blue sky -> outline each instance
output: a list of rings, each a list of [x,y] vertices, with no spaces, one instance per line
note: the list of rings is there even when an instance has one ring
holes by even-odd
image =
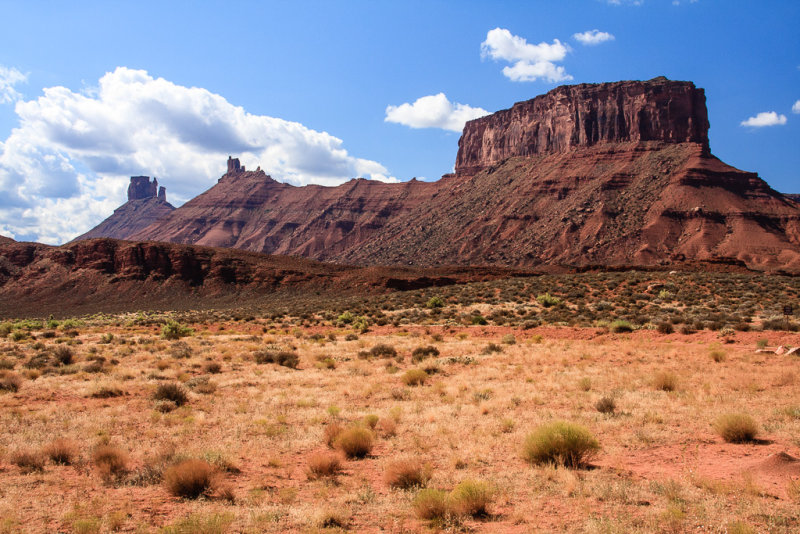
[[[712,152],[731,165],[757,173],[780,192],[800,192],[800,1],[677,0],[449,1],[190,2],[0,2],[0,234],[59,244],[90,228],[123,202],[129,174],[155,174],[177,205],[210,187],[224,171],[227,153],[240,154],[247,167],[259,165],[276,178],[293,183],[337,184],[357,175],[386,180],[434,179],[452,170],[462,121],[473,116],[506,108],[563,84],[664,77],[693,81],[707,92]],[[603,42],[584,44],[575,35],[593,30],[609,34]]]

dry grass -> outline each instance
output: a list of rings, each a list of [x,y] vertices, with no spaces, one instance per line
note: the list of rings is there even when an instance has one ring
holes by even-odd
[[[523,458],[527,461],[534,464],[544,464],[548,463],[573,468],[583,467],[596,453],[600,449],[600,445],[588,429],[573,423],[562,421],[556,421],[539,427],[526,437],[523,447]]]
[[[210,489],[212,484],[214,473],[214,469],[208,462],[198,459],[189,459],[180,462],[168,468],[164,473],[164,484],[167,489],[173,496],[192,499],[200,497]]]
[[[708,354],[720,346],[718,332],[660,334],[651,324],[620,335],[596,329],[490,326],[495,320],[536,321],[538,314],[568,314],[575,303],[561,291],[562,303],[544,309],[534,298],[547,290],[519,294],[531,304],[507,305],[499,291],[486,291],[487,303],[460,306],[458,292],[448,294],[437,318],[393,303],[384,310],[386,323],[352,337],[349,327],[325,326],[323,312],[308,311],[307,316],[222,320],[213,315],[174,317],[193,332],[177,341],[161,338],[162,319],[147,314],[87,320],[87,325],[48,328],[56,335],[0,339],[1,374],[19,372],[19,389],[0,394],[1,518],[9,520],[7,531],[225,532],[410,531],[428,528],[472,532],[560,531],[637,533],[735,528],[785,533],[795,530],[798,490],[789,477],[755,469],[747,481],[738,474],[779,451],[799,457],[800,404],[795,357],[756,353],[756,341],[766,338],[770,347],[800,345],[800,334],[736,330],[719,364]],[[561,440],[585,445],[583,456],[561,451],[520,457],[529,432],[561,419],[588,429],[601,451],[590,440]],[[711,424],[722,414],[744,411],[763,425],[764,441],[726,446]],[[191,457],[209,466],[182,479],[200,499],[175,498],[166,481],[168,472]],[[259,350],[297,354],[297,370],[255,362]],[[28,471],[11,462],[15,451],[41,452],[43,471]],[[171,399],[154,401],[153,394],[162,384],[181,388],[191,400],[179,406]],[[423,387],[405,387],[402,376],[419,366],[430,370]],[[674,374],[674,393],[666,394],[655,387],[654,376],[664,370]],[[64,365],[51,356],[55,345],[69,346],[75,363]],[[670,316],[651,316],[653,322],[675,318],[691,305],[673,301]],[[41,353],[51,355],[47,366],[29,370],[23,365]],[[479,314],[490,322],[489,326],[459,326]],[[84,372],[85,365],[102,358],[101,374]],[[562,466],[585,466],[590,461],[592,469],[567,469]],[[443,326],[414,324],[435,319]],[[93,395],[106,389],[123,395]],[[330,357],[336,366],[316,365]],[[597,316],[614,320],[604,308]],[[35,369],[36,379],[20,376]],[[170,402],[169,411],[153,409]],[[82,513],[67,516],[79,504]],[[328,312],[334,321],[343,311]]]
[[[759,432],[758,424],[752,417],[746,414],[736,413],[721,415],[714,423],[714,428],[719,435],[727,442],[732,443],[744,443],[754,441]]]

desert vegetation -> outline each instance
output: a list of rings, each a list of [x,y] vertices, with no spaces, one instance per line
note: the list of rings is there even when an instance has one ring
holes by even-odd
[[[800,344],[791,319],[771,323],[779,302],[799,296],[797,282],[789,278],[683,274],[668,284],[663,273],[588,274],[538,277],[337,300],[287,300],[280,309],[166,312],[6,321],[0,325],[0,532],[184,532],[451,531],[484,532],[572,531],[583,532],[792,532],[800,528],[797,469],[800,446],[799,356],[787,350]]]

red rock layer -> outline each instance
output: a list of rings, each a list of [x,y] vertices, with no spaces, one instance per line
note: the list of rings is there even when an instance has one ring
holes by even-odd
[[[73,241],[105,237],[117,239],[126,239],[145,228],[151,224],[164,218],[175,209],[171,204],[160,198],[154,196],[145,198],[130,200],[115,210],[113,214],[87,233],[77,237]]]
[[[661,77],[648,81],[629,81],[609,83],[562,86],[531,100],[517,103],[511,108],[467,122],[460,140],[455,169],[458,175],[473,174],[511,157],[561,152],[600,144],[657,141],[672,143],[697,143],[708,147],[708,122],[704,91],[690,82],[671,81]]]

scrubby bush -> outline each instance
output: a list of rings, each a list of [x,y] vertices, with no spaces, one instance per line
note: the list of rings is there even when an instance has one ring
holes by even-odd
[[[309,457],[308,464],[308,478],[335,477],[341,470],[341,460],[338,454],[326,453],[314,453]]]
[[[392,358],[397,356],[397,351],[392,345],[382,344],[378,344],[371,348],[369,352],[371,356],[375,357],[379,357]]]
[[[470,320],[471,324],[474,325],[482,326],[483,325],[487,325],[488,323],[487,319],[481,315],[473,315]]]
[[[653,378],[653,387],[658,390],[669,392],[675,391],[677,389],[678,379],[676,375],[667,371],[662,371],[655,374]]]
[[[369,429],[359,426],[354,426],[340,432],[334,441],[334,446],[345,454],[349,458],[362,458],[368,456],[374,445],[374,435]]]
[[[610,330],[615,333],[621,333],[632,332],[634,329],[633,325],[629,322],[624,320],[614,320],[610,325]]]
[[[561,303],[561,299],[553,296],[548,293],[537,295],[536,300],[544,307],[551,307],[557,305]]]
[[[105,480],[123,475],[128,472],[128,455],[122,450],[116,447],[109,445],[98,445],[95,449],[92,455],[92,462]]]
[[[493,490],[487,483],[479,481],[465,480],[457,485],[450,494],[449,499],[449,505],[455,514],[463,516],[467,516],[478,517],[488,515],[488,507],[491,503],[493,499]]]
[[[188,402],[188,396],[184,388],[178,384],[172,383],[159,384],[153,395],[153,399],[157,401],[171,401],[177,406],[182,406]]]
[[[675,331],[672,323],[668,321],[663,321],[657,324],[657,329],[659,333],[666,334],[671,334]]]
[[[32,450],[21,450],[13,453],[10,459],[11,463],[18,466],[23,472],[28,473],[36,471],[44,471],[45,457],[41,452]]]
[[[6,371],[0,371],[0,391],[4,391],[17,392],[22,384],[23,380],[17,373]]]
[[[440,351],[436,347],[432,346],[428,346],[424,347],[417,347],[412,353],[412,362],[418,362],[431,357],[437,357],[440,355]]]
[[[403,374],[402,379],[403,383],[408,386],[413,386],[424,385],[425,381],[428,376],[424,370],[420,369],[410,369]]]
[[[169,467],[164,473],[164,483],[168,491],[174,496],[186,498],[197,498],[209,490],[212,484],[214,469],[208,462],[198,459],[188,459]]]
[[[403,459],[390,462],[386,467],[384,475],[384,479],[389,486],[395,488],[406,489],[425,486],[430,479],[430,468],[419,460],[413,459]]]
[[[71,465],[77,455],[77,449],[75,445],[72,441],[62,438],[60,438],[53,441],[44,448],[44,453],[53,463],[61,465]]]
[[[437,296],[434,296],[429,299],[427,303],[427,307],[430,309],[440,308],[444,307],[445,303],[444,302],[441,298]]]
[[[62,345],[58,345],[53,352],[55,357],[61,365],[68,365],[74,362],[74,356],[72,351],[69,347]]]
[[[289,368],[296,369],[299,364],[299,357],[296,352],[283,350],[281,351],[266,350],[256,351],[254,355],[256,363],[260,364],[269,363],[274,363]]]
[[[192,334],[192,330],[189,328],[173,320],[169,320],[163,325],[161,333],[162,338],[170,340],[176,340]]]
[[[615,412],[616,408],[616,404],[613,398],[608,396],[604,396],[596,402],[595,407],[599,413],[610,414]]]
[[[746,414],[736,413],[722,415],[716,420],[713,426],[716,431],[726,442],[733,443],[742,443],[754,441],[759,432],[758,424],[752,417]]]
[[[426,520],[440,520],[445,518],[449,513],[448,498],[448,494],[444,491],[436,489],[422,489],[416,495],[412,502],[412,506],[417,517]]]
[[[600,447],[598,442],[588,430],[580,425],[564,421],[556,421],[539,427],[526,437],[523,447],[523,458],[530,463],[539,464],[544,464],[548,463],[573,468],[579,468],[589,461]]]

